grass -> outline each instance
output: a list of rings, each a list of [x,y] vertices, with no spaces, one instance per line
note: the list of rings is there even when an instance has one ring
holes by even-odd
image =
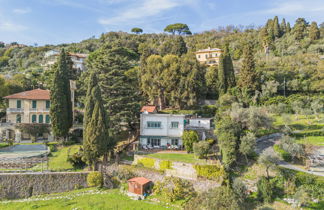
[[[79,150],[80,146],[81,145],[70,145],[72,146],[60,147],[59,147],[57,151],[50,154],[52,154],[50,158],[49,156],[49,170],[60,171],[69,170],[73,170],[73,168],[71,164],[67,161],[67,158],[69,154],[71,155]]]
[[[110,190],[98,190],[94,188],[90,188],[61,193],[32,197],[26,200],[10,201],[8,203],[0,202],[0,209],[5,210],[16,210],[38,209],[43,210],[76,209],[88,210],[97,209],[131,209],[135,210],[150,209],[156,210],[165,209],[169,208],[162,203],[155,203],[147,200],[139,201],[131,199],[125,195],[120,193],[118,189]],[[175,209],[174,207],[171,209]]]
[[[291,121],[288,126],[290,127],[293,132],[292,136],[296,138],[298,143],[305,144],[311,144],[315,146],[324,146],[324,136],[321,134],[324,128],[324,115],[322,114],[317,117],[317,119],[315,115],[306,116],[304,115],[298,115],[298,116],[291,114],[290,117]],[[274,121],[274,126],[279,129],[284,127],[284,118],[281,116],[274,116],[275,122]]]
[[[0,148],[3,148],[9,146],[7,143],[0,143]]]
[[[195,158],[194,154],[190,154],[174,153],[151,153],[153,154],[148,154],[147,156],[160,159],[162,160],[166,160],[180,162],[192,163],[196,163],[200,162],[203,163],[204,161],[205,160],[200,160],[196,158]]]

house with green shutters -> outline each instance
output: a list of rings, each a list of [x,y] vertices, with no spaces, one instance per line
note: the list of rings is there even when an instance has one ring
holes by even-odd
[[[30,140],[30,135],[21,131],[22,130],[17,129],[17,125],[22,124],[50,124],[50,90],[34,89],[35,90],[26,91],[18,93],[4,97],[8,102],[8,107],[6,111],[6,122],[1,122],[0,127],[0,139],[13,139],[17,142],[20,142],[24,140]],[[37,133],[37,139],[42,140],[51,140],[51,135],[48,133]]]

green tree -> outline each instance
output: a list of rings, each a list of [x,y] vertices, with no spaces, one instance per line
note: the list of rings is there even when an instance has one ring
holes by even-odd
[[[207,209],[222,210],[238,210],[243,208],[239,205],[239,203],[237,197],[236,197],[234,192],[230,188],[225,186],[221,186],[202,193],[200,194],[196,197],[188,202],[185,207],[186,210],[203,210]]]
[[[278,16],[275,16],[273,22],[273,27],[274,37],[276,38],[280,38],[281,34],[282,34],[281,31],[279,24]]]
[[[287,31],[287,27],[286,23],[285,18],[283,18],[281,24],[280,25],[280,29],[282,34],[281,35],[285,34]]]
[[[208,152],[209,154],[210,145],[208,141],[200,141],[196,143],[193,143],[193,151],[195,155],[196,156],[201,159],[204,158],[208,159],[207,158]]]
[[[182,36],[178,36],[172,37],[174,36],[170,37],[161,45],[161,46],[159,50],[160,54],[160,55],[164,56],[168,54],[172,54],[180,56],[186,53],[187,53],[187,47],[185,42]]]
[[[173,35],[177,32],[179,35],[183,34],[188,35],[192,34],[191,33],[187,24],[179,23],[174,23],[176,24],[171,24],[166,26],[164,30],[166,32],[172,33]]]
[[[253,153],[255,148],[256,142],[256,138],[254,134],[250,132],[247,133],[247,134],[240,138],[241,142],[240,144],[239,151],[245,156],[246,160],[247,164],[248,163],[248,159],[247,156]]]
[[[312,22],[309,30],[309,38],[312,40],[318,40],[320,37],[320,31],[318,27],[316,22],[314,22],[316,21]]]
[[[188,130],[190,131],[184,131],[182,137],[183,145],[184,145],[186,150],[188,153],[193,152],[193,145],[194,143],[199,141],[199,137],[197,132],[192,130]]]
[[[207,98],[216,99],[219,97],[219,89],[218,72],[218,67],[214,65],[215,66],[212,66],[208,67],[206,72],[205,76],[207,91]]]
[[[253,48],[253,45],[250,41],[244,48],[243,55],[242,68],[241,66],[238,82],[239,87],[244,88],[251,92],[256,91],[259,85],[258,76],[258,75],[255,68],[255,64]]]
[[[120,133],[126,131],[132,132],[136,131],[139,123],[138,111],[140,107],[139,87],[134,86],[133,77],[128,77],[133,74],[127,74],[130,69],[132,69],[134,63],[137,58],[137,54],[130,49],[119,47],[112,48],[108,45],[104,45],[89,56],[88,61],[88,69],[97,73],[100,88],[106,111],[110,117],[109,124],[110,132],[114,138],[118,138]]]
[[[143,29],[136,27],[135,27],[131,29],[131,33],[132,32],[136,34],[139,34],[143,32]]]
[[[84,118],[84,131],[83,138],[84,158],[92,170],[96,164],[97,158],[104,154],[104,160],[107,161],[107,155],[109,151],[113,150],[114,145],[113,141],[109,138],[109,131],[108,116],[106,113],[101,96],[101,93],[96,75],[92,72],[90,76],[86,99]]]
[[[269,180],[269,171],[270,169],[274,169],[277,165],[279,161],[279,157],[274,152],[272,148],[267,148],[269,149],[264,150],[259,157],[258,162],[266,167],[267,180],[268,178]]]
[[[300,40],[304,38],[306,29],[308,24],[304,18],[299,18],[295,21],[297,22],[295,24],[293,30],[295,37],[296,40]]]
[[[289,33],[291,32],[291,27],[289,22],[287,22],[286,28],[286,32]]]
[[[257,184],[257,195],[258,199],[262,202],[266,202],[268,203],[273,201],[274,194],[271,183],[270,182],[267,178],[263,177],[261,177]]]
[[[51,86],[51,105],[50,110],[52,129],[55,137],[60,137],[65,139],[68,135],[69,129],[71,128],[73,120],[72,107],[71,94],[69,76],[70,67],[69,63],[70,58],[66,54],[63,48],[57,62],[54,66],[54,76],[53,83]]]

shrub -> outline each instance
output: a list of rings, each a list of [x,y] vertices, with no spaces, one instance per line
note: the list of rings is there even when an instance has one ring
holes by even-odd
[[[102,187],[103,185],[103,176],[101,172],[93,171],[94,172],[90,172],[87,177],[87,183],[89,187]]]
[[[280,145],[276,144],[273,146],[275,152],[277,152],[279,154],[282,159],[288,162],[292,161],[292,155],[291,157],[290,153],[287,152],[280,147]]]
[[[56,144],[49,144],[48,146],[50,150],[50,152],[54,152],[58,150],[57,149]]]
[[[225,171],[223,167],[219,165],[195,165],[194,167],[198,175],[198,176],[203,177],[209,179],[213,179],[218,180],[223,177],[225,176]]]
[[[80,147],[79,151],[70,156],[70,155],[68,156],[67,161],[71,163],[74,169],[81,169],[85,167],[86,165],[86,163],[82,160],[83,156],[83,151]]]
[[[196,193],[194,189],[192,184],[189,181],[174,177],[165,177],[162,182],[156,182],[153,189],[154,194],[160,195],[163,199],[167,201],[172,202],[179,200],[185,200],[187,201],[197,194]]]
[[[154,168],[155,162],[155,160],[151,158],[142,158],[138,160],[137,165],[149,168]]]
[[[172,167],[172,162],[167,160],[163,160],[161,161],[159,166],[161,171],[165,171],[167,169],[171,169]]]
[[[184,131],[182,136],[182,140],[186,150],[188,151],[186,152],[193,152],[193,143],[197,142],[199,141],[199,137],[197,132],[192,130],[188,130],[190,131]]]

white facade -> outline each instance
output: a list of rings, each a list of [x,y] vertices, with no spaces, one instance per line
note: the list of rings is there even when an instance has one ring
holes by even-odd
[[[140,135],[140,143],[143,147],[143,145],[148,145],[154,147],[159,147],[166,146],[164,147],[173,146],[181,146],[182,142],[181,137],[183,133],[185,125],[185,115],[160,114],[147,114],[143,113],[141,114]]]

